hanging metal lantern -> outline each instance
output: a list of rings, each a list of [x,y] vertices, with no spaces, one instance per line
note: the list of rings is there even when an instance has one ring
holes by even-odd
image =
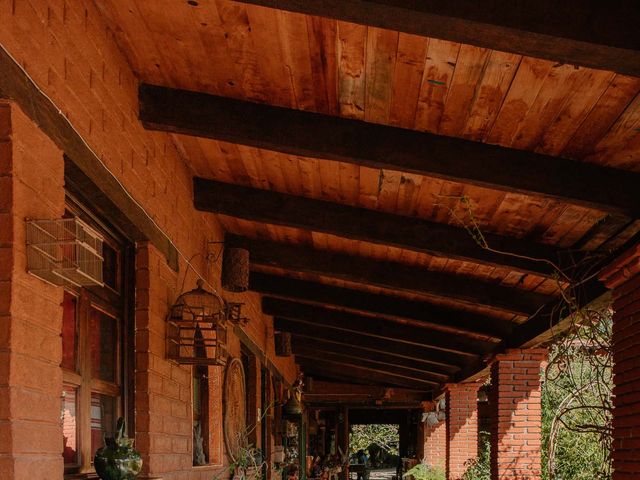
[[[171,308],[168,319],[167,332],[167,343],[168,357],[182,364],[225,365],[228,357],[226,323],[226,308],[223,300],[218,296],[205,290],[203,286],[203,281],[199,278],[196,288],[180,295],[175,303]]]
[[[284,413],[287,415],[293,416],[302,414],[302,405],[300,400],[293,394],[291,394],[288,400],[285,404],[283,408]]]
[[[302,376],[300,374],[297,379],[294,383],[289,391],[289,399],[285,404],[283,408],[283,412],[287,415],[294,416],[302,414],[303,410],[302,400],[303,384]]]
[[[239,293],[247,290],[249,286],[249,251],[243,248],[231,247],[224,248],[223,254],[221,280],[222,286],[227,291]]]

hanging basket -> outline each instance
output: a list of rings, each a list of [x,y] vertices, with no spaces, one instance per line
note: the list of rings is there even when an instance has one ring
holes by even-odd
[[[249,286],[249,251],[243,248],[229,247],[224,249],[223,255],[221,281],[222,287],[228,291],[238,293],[245,292]]]

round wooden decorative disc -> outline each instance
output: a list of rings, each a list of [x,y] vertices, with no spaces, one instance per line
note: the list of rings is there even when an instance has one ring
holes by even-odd
[[[246,428],[246,398],[245,394],[246,390],[244,369],[240,359],[234,358],[228,365],[226,370],[223,400],[223,424],[225,440],[227,451],[233,462],[236,461]]]

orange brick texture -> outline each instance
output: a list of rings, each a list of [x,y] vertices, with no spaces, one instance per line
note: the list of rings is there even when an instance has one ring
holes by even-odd
[[[60,217],[64,212],[63,167],[63,154],[12,103],[0,101],[0,478],[16,480],[62,478],[60,408],[62,374],[59,367],[61,359],[62,291],[27,274],[24,219]]]
[[[489,401],[491,412],[491,459],[492,479],[501,480],[536,480],[541,478],[541,369],[548,359],[547,349],[522,349],[511,350],[502,355],[498,355],[491,367],[491,387]]]
[[[192,198],[192,168],[171,135],[146,131],[138,120],[137,79],[105,23],[95,1],[87,0],[50,2],[27,0],[19,2],[0,2],[0,43],[16,58],[38,85],[55,103],[101,159],[187,258],[194,255],[194,268],[219,288],[219,263],[206,265],[207,242],[221,240],[223,231],[215,216],[195,211]],[[62,389],[61,356],[62,290],[26,274],[24,218],[57,218],[64,213],[64,155],[14,104],[2,103],[0,114],[0,478],[58,480],[63,476],[60,398]],[[209,467],[191,467],[191,369],[165,360],[165,316],[183,284],[186,290],[194,287],[196,276],[182,259],[178,274],[170,269],[162,256],[153,246],[137,245],[135,333],[136,445],[145,458],[144,474],[169,480],[211,480],[226,460],[222,432],[222,367],[209,368],[211,408]],[[252,293],[224,295],[230,300],[245,303],[244,312],[251,320],[245,332],[291,383],[297,370],[292,359],[275,357],[272,320],[262,315],[258,296]],[[240,341],[230,332],[230,354],[240,355]]]
[[[478,417],[477,398],[479,385],[474,383],[466,384],[446,384],[446,394],[446,472],[448,480],[459,480],[465,472],[467,461],[477,458],[478,446]]]
[[[429,465],[444,469],[446,458],[446,423],[442,421],[434,426],[428,426],[425,422],[424,427],[424,457]]]
[[[601,277],[607,287],[612,289],[614,314],[613,319],[614,398],[613,433],[613,480],[628,480],[640,478],[640,245],[636,245],[610,266]]]

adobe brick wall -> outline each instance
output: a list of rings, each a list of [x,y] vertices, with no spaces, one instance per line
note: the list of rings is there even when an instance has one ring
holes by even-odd
[[[465,384],[449,384],[445,385],[446,399],[446,471],[448,480],[459,480],[466,470],[466,462],[477,457],[478,449],[478,419],[477,396],[480,385],[475,383],[467,383]]]
[[[425,423],[424,426],[424,457],[429,465],[445,469],[446,453],[446,421],[442,421],[434,426],[430,426]]]
[[[63,172],[63,153],[27,119],[16,106],[0,100],[0,478],[20,480],[62,478],[62,432],[60,422],[60,402],[62,387],[60,331],[62,327],[62,290],[26,274],[25,218],[43,218],[60,217],[64,211]]]
[[[602,274],[601,279],[613,292],[613,335],[612,339],[614,364],[613,373],[614,388],[613,441],[613,480],[632,480],[640,477],[640,363],[638,359],[640,355],[640,245],[637,245],[623,255]]]
[[[192,170],[169,134],[145,131],[137,118],[137,80],[93,1],[53,2],[27,0],[18,2],[0,2],[0,43],[11,53],[66,116],[111,171],[160,226],[187,258],[206,250],[207,242],[223,238],[221,228],[214,216],[194,211],[192,200]],[[11,361],[0,363],[0,393],[10,390],[7,403],[0,399],[0,478],[17,478],[60,479],[62,475],[60,416],[61,373],[59,369],[62,289],[48,286],[25,273],[24,237],[22,223],[23,216],[49,218],[61,216],[64,201],[62,153],[15,107],[19,121],[14,120],[12,143],[7,141],[6,122],[0,124],[0,227],[11,226],[0,231],[0,362],[11,354]],[[164,325],[167,309],[175,299],[184,278],[185,288],[191,288],[197,278],[181,259],[179,273],[173,272],[153,246],[140,245],[138,251],[147,252],[137,261],[136,336],[136,409],[136,443],[146,458],[145,472],[171,480],[212,478],[225,460],[222,433],[222,369],[214,366],[209,374],[212,403],[210,460],[219,466],[191,468],[191,370],[165,360]],[[292,359],[274,356],[272,320],[261,313],[258,294],[224,294],[228,299],[245,303],[244,313],[252,320],[244,331],[291,383],[297,371]],[[23,324],[29,326],[37,346],[29,356],[15,353]],[[208,267],[201,257],[194,258],[194,267],[219,289],[219,263]],[[29,412],[18,411],[12,396],[25,391],[34,397]],[[18,421],[24,433],[37,424],[38,442],[27,442],[13,434]],[[20,166],[29,165],[16,175],[16,154],[8,165],[6,149],[19,150]],[[230,331],[231,355],[239,356],[240,342]],[[32,371],[48,381],[34,387],[29,383]],[[13,215],[7,218],[6,196],[12,197]],[[12,185],[12,193],[7,194],[6,185]],[[10,301],[12,316],[6,315]],[[15,243],[5,241],[10,234]]]
[[[502,480],[532,480],[541,478],[541,369],[548,358],[548,351],[544,348],[510,350],[502,355],[497,355],[491,367],[491,385],[489,402],[491,411],[491,460],[492,478]]]

